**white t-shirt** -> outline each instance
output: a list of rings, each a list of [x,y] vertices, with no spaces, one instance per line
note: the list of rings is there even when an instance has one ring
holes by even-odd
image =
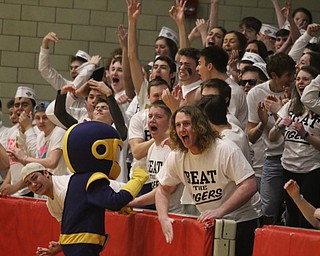
[[[11,180],[11,184],[14,184],[22,180],[21,174],[21,170],[23,167],[22,163],[16,162],[10,158],[10,168]],[[12,150],[16,148],[17,140],[17,136],[19,132],[18,125],[19,124],[16,124],[8,130],[8,135],[7,150]],[[13,196],[21,196],[26,194],[30,192],[30,190],[26,187],[22,189],[13,194]]]
[[[52,199],[48,197],[47,200],[46,204],[49,211],[52,216],[57,219],[58,222],[61,222],[63,209],[64,207],[64,202],[66,195],[67,190],[69,181],[72,175],[68,175],[54,176],[53,174],[52,178],[53,186],[53,196],[54,198]]]
[[[52,176],[53,188],[53,194],[54,198],[52,199],[47,197],[47,201],[46,204],[49,211],[52,216],[57,219],[58,222],[61,222],[64,205],[64,201],[66,196],[68,185],[70,178],[73,174],[69,175],[55,176]],[[123,187],[124,183],[117,182],[112,180],[110,180],[110,186],[115,192],[119,192],[122,187]]]
[[[60,127],[56,126],[49,135],[45,137],[44,133],[42,132],[38,135],[37,140],[37,153],[36,158],[41,159],[48,157],[48,156],[52,150],[58,149],[62,150],[62,142],[64,135],[66,131]],[[71,173],[67,170],[67,168],[63,155],[61,155],[57,167],[54,169],[48,169],[52,174],[57,175],[66,175]]]
[[[130,122],[130,121],[133,115],[140,111],[139,104],[138,105],[138,100],[137,96],[135,96],[130,103],[126,111],[125,110],[125,115],[128,121],[129,124]]]
[[[239,121],[241,125],[240,127],[244,130],[246,129],[248,118],[248,108],[245,94],[241,87],[235,82],[230,78],[229,78],[225,80],[229,85],[231,88],[231,97],[230,104],[228,108],[228,111],[236,117]]]
[[[232,141],[217,139],[209,148],[200,154],[195,155],[190,152],[184,153],[180,151],[172,151],[169,156],[162,169],[157,176],[161,185],[175,186],[181,182],[185,185],[187,191],[192,197],[198,210],[201,212],[211,209],[217,208],[230,198],[236,189],[238,184],[255,174],[254,171],[237,146]],[[257,218],[261,215],[261,203],[259,194],[257,193],[242,206],[229,214],[222,217],[240,222],[251,220]]]
[[[299,136],[298,133],[290,127],[286,127],[284,135],[284,149],[281,160],[284,168],[285,169],[295,173],[307,173],[320,167],[320,151],[316,149],[307,141]],[[320,117],[317,115],[309,115],[307,109],[302,116],[296,116],[288,111],[291,101],[289,101],[279,110],[278,114],[282,119],[286,117],[290,117],[294,121],[300,121],[303,125],[305,130],[311,134],[318,137],[320,136]]]
[[[162,147],[163,146],[157,146],[154,142],[150,147],[148,151],[147,160],[147,170],[152,184],[152,188],[154,189],[158,186],[159,182],[156,176],[159,172],[161,172],[162,167],[171,151],[170,147],[166,145]],[[174,213],[183,213],[183,209],[180,200],[184,186],[181,182],[177,188],[175,192],[171,194],[169,205],[169,212]]]
[[[241,128],[234,124],[230,123],[231,127],[231,129],[226,129],[222,131],[220,135],[221,135],[222,139],[228,139],[234,142],[241,150],[245,157],[252,166],[252,155],[247,136]]]
[[[261,177],[262,175],[263,166],[264,156],[264,149],[266,148],[264,143],[261,137],[253,144],[252,143],[248,143],[253,151],[253,168],[257,177]]]
[[[132,139],[137,138],[147,141],[151,139],[151,135],[149,131],[147,121],[148,121],[148,117],[149,109],[145,109],[136,113],[131,119],[128,131],[128,140]],[[146,157],[143,157],[143,158],[139,160],[139,165],[144,168],[146,168]],[[137,166],[136,162],[138,161],[134,158],[133,163],[132,161],[132,166],[131,170],[133,170],[134,166]]]
[[[264,102],[265,98],[270,95],[274,95],[278,97],[282,97],[283,99],[284,92],[275,93],[270,90],[270,81],[257,85],[248,92],[247,96],[247,100],[249,112],[248,120],[249,122],[258,124],[260,121],[258,114],[258,106],[259,102]],[[283,151],[283,140],[282,138],[277,141],[272,142],[268,139],[268,135],[270,130],[275,124],[275,120],[271,112],[268,112],[268,122],[261,136],[264,143],[266,147],[265,152],[265,156],[270,156],[281,155]]]

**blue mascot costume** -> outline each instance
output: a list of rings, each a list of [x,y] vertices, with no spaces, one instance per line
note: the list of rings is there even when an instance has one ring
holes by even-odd
[[[66,132],[63,143],[63,154],[68,167],[74,174],[70,179],[65,200],[61,226],[61,233],[59,241],[63,251],[66,256],[98,256],[107,242],[107,236],[105,233],[105,208],[114,211],[118,211],[132,200],[138,193],[149,176],[143,169],[139,168],[134,170],[131,180],[121,188],[117,194],[109,185],[109,179],[116,179],[120,172],[120,167],[117,161],[117,153],[123,144],[117,131],[111,126],[101,122],[91,121],[78,124],[73,126]]]

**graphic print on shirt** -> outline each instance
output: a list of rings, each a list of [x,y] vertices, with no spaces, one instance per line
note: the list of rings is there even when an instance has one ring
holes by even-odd
[[[149,130],[147,129],[144,130],[145,137],[145,141],[148,141],[152,138]]]
[[[148,172],[150,177],[152,188],[153,189],[154,189],[158,186],[159,182],[156,177],[156,175],[159,171],[163,165],[163,161],[153,160],[150,159],[148,162]]]
[[[215,170],[208,170],[196,171],[189,170],[191,171],[184,171],[184,174],[186,178],[188,183],[191,184],[192,188],[193,199],[196,205],[207,203],[220,200],[222,198],[222,194],[223,194],[222,188],[213,186],[216,184],[217,171]]]
[[[315,114],[310,114],[308,113],[304,116],[297,116],[290,112],[289,115],[290,119],[294,122],[298,122],[302,123],[306,131],[310,130],[309,131],[315,128],[315,126],[319,126],[316,124],[320,123],[320,116]],[[293,129],[287,126],[284,134],[284,138],[286,142],[287,141],[302,143],[304,144],[311,145],[304,139],[302,139],[298,132]]]
[[[38,159],[42,159],[46,158],[48,149],[48,144],[47,142],[42,146],[41,146],[37,153],[37,157]]]
[[[16,148],[17,148],[16,143],[16,139],[12,138],[10,138],[9,137],[8,142],[7,150],[11,151],[12,150]],[[10,157],[10,165],[16,164],[19,162],[14,161],[14,159]]]

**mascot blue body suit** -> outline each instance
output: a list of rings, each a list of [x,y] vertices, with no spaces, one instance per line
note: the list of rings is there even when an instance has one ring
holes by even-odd
[[[59,241],[63,251],[66,256],[98,256],[102,250],[107,241],[107,236],[105,233],[105,209],[118,211],[132,200],[140,190],[148,176],[143,169],[135,170],[132,178],[117,194],[109,185],[109,179],[114,179],[120,174],[120,167],[116,161],[117,157],[117,153],[122,144],[119,135],[115,129],[108,125],[101,122],[89,121],[70,127],[64,138],[63,147],[63,154],[69,169],[74,173],[70,179],[65,200],[61,226],[61,233]]]

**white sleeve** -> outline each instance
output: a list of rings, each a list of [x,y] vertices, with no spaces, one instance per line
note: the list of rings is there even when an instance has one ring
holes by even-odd
[[[134,114],[132,118],[131,119],[129,126],[128,133],[128,140],[132,139],[137,138],[145,140],[145,138],[144,125],[142,121],[139,117],[140,117],[140,113],[139,112],[135,114]]]
[[[67,80],[53,68],[50,66],[49,59],[49,49],[45,49],[41,47],[40,50],[39,59],[38,70],[39,70],[42,77],[57,90],[61,89],[66,84],[70,83],[71,82]]]
[[[298,63],[300,58],[301,57],[306,46],[312,37],[306,32],[296,40],[288,54],[296,63]]]
[[[137,97],[138,101],[138,102],[140,109],[141,110],[145,109],[147,104],[147,96],[148,82],[145,78],[143,82],[144,83],[142,83],[140,91]]]
[[[73,81],[73,83],[76,88],[80,88],[84,83],[88,81],[88,80],[92,74],[95,68],[95,65],[88,62],[84,62],[80,67],[79,66],[77,70],[78,74],[77,76]]]
[[[52,151],[56,149],[62,149],[62,142],[64,135],[66,131],[63,129],[59,127],[55,127],[53,131],[52,136],[50,139],[50,151]]]
[[[284,105],[282,107],[277,113],[278,116],[282,119],[287,118],[285,117],[289,117],[288,110],[291,103],[291,100]]]
[[[37,134],[34,127],[33,127],[29,129],[25,132],[26,143],[27,151],[28,156],[35,157],[36,157],[37,149]]]
[[[319,115],[320,115],[320,100],[319,96],[320,90],[320,75],[319,75],[314,79],[313,79],[309,85],[305,87],[305,88],[301,97],[301,102],[312,111]]]
[[[259,123],[260,121],[260,117],[259,119],[257,108],[258,110],[258,106],[255,99],[256,93],[255,95],[254,90],[250,90],[247,96],[246,101],[247,99],[248,111],[248,122],[255,123]]]

